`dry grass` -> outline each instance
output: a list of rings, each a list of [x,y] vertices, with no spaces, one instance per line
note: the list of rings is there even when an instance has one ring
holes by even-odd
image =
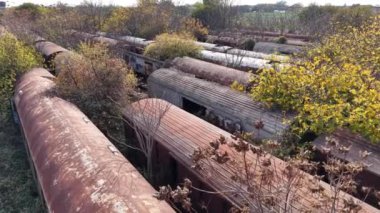
[[[44,212],[32,174],[28,163],[27,156],[21,135],[20,133],[14,125],[11,120],[5,120],[0,118],[0,213],[23,212]]]

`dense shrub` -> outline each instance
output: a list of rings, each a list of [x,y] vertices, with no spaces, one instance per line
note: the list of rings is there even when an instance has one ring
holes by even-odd
[[[6,33],[0,37],[0,113],[1,111],[0,118],[5,115],[1,113],[8,111],[7,110],[8,106],[8,99],[13,95],[13,91],[14,85],[16,78],[19,74],[23,73],[36,66],[42,61],[37,54],[32,48],[27,46],[23,43],[19,41],[11,34]]]
[[[207,27],[204,27],[200,21],[196,19],[192,18],[184,18],[181,22],[181,27],[179,31],[182,32],[189,33],[194,36],[197,40],[204,41],[207,39],[208,31]]]
[[[111,58],[105,45],[100,43],[91,45],[87,44],[81,44],[79,48],[78,54],[71,55],[67,63],[60,71],[57,78],[57,90],[59,94],[73,102],[92,120],[103,130],[113,129],[112,117],[120,114],[119,106],[124,106],[130,101],[131,95],[136,84],[136,79],[132,71],[127,68],[127,66],[122,59]]]
[[[130,34],[136,36],[145,38],[152,39],[157,35],[166,32],[168,32],[171,27],[172,29],[172,22],[178,22],[182,19],[176,16],[175,9],[176,11],[174,4],[170,1],[139,1],[137,7],[121,8],[116,8],[112,11],[110,16],[106,19],[103,27],[102,28],[103,30],[111,33],[126,34]]]
[[[287,38],[284,36],[280,36],[277,41],[277,43],[282,44],[286,44],[287,42]]]
[[[240,49],[241,48],[245,50],[249,50],[252,51],[256,43],[253,39],[248,39],[244,40],[240,45]]]
[[[344,125],[354,131],[362,134],[373,141],[379,141],[380,137],[380,82],[376,77],[380,72],[380,16],[373,19],[361,28],[347,27],[340,32],[324,40],[321,45],[310,51],[304,59],[298,62],[293,66],[285,67],[280,71],[269,69],[263,71],[257,81],[257,86],[252,90],[252,94],[255,99],[263,101],[271,105],[278,105],[287,110],[294,110],[298,111],[295,130],[301,133],[310,130],[317,133],[333,130]]]
[[[193,37],[187,34],[171,34],[165,33],[156,37],[155,42],[149,45],[145,50],[144,55],[155,58],[161,60],[174,59],[172,58],[185,56],[196,57],[202,49],[201,47],[195,44]]]
[[[337,29],[349,25],[356,27],[362,26],[370,17],[374,15],[373,11],[371,6],[358,5],[354,5],[349,7],[342,7],[329,5],[323,6],[318,6],[313,4],[303,9],[298,15],[301,24],[306,32],[307,33],[313,36],[322,38],[327,35],[335,33]]]

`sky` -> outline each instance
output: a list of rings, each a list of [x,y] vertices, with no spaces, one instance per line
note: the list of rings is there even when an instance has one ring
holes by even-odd
[[[306,6],[312,3],[315,3],[319,5],[329,4],[338,5],[367,4],[376,5],[380,6],[380,0],[334,0],[333,2],[330,0],[287,0],[288,6],[297,3],[301,3]],[[54,4],[58,2],[58,0],[5,0],[8,6],[15,6],[21,4],[25,2],[29,2],[37,4],[50,5]],[[136,0],[89,0],[95,2],[101,2],[104,4],[110,4],[124,6],[136,5]],[[238,4],[242,4],[253,5],[261,3],[275,3],[280,0],[233,0]],[[60,2],[69,4],[70,5],[75,5],[79,4],[84,0],[59,0]],[[183,4],[192,4],[196,2],[200,2],[202,0],[173,0],[176,2]],[[4,1],[4,0],[0,0],[0,1]]]

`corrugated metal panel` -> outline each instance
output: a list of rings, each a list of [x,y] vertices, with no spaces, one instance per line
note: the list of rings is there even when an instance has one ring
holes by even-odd
[[[184,57],[182,58],[175,58],[172,62],[173,68],[183,71],[183,72],[192,74],[199,78],[218,83],[222,85],[229,86],[235,81],[239,82],[240,84],[247,85],[249,84],[250,75],[249,73],[230,68],[196,59],[188,57]]]
[[[253,50],[257,52],[261,52],[270,54],[275,53],[288,54],[292,54],[300,52],[302,49],[302,47],[293,45],[281,44],[274,43],[268,42],[257,42],[255,45]]]
[[[174,158],[183,165],[205,184],[215,191],[228,191],[232,189],[241,189],[242,185],[236,183],[230,179],[235,173],[237,168],[232,168],[229,163],[221,165],[222,164],[212,163],[213,167],[212,170],[197,170],[192,168],[193,162],[191,156],[197,148],[201,147],[203,148],[208,147],[211,142],[223,136],[230,141],[232,135],[188,113],[181,109],[162,100],[156,99],[145,99],[131,105],[134,110],[130,111],[126,110],[124,113],[125,119],[137,121],[136,125],[140,125],[139,120],[144,120],[157,113],[157,107],[165,108],[166,104],[171,106],[160,121],[159,127],[155,135],[155,139],[160,145],[165,147]],[[313,200],[316,199],[305,187],[299,189],[295,192],[298,199],[294,203],[292,212],[323,212],[325,211],[313,206]],[[237,204],[243,199],[241,193],[227,192],[223,196],[225,199]],[[273,156],[271,159],[276,166],[277,172],[284,170],[285,162]],[[235,151],[227,146],[223,145],[221,149],[228,152],[230,157],[235,157],[242,156]],[[377,212],[379,211],[365,203],[360,203],[363,209],[359,212]],[[258,157],[249,151],[246,156],[250,162],[254,162]],[[321,182],[322,186],[328,194],[331,193],[330,186],[325,183]],[[343,198],[348,198],[351,196],[342,192],[339,194]],[[274,180],[273,185],[274,188],[278,187],[277,182]],[[278,207],[274,212],[281,212]],[[261,169],[258,169],[259,174]],[[280,201],[284,201],[282,198]]]
[[[35,46],[38,52],[39,52],[45,57],[50,57],[54,54],[61,52],[63,52],[68,51],[68,50],[54,43],[47,41],[36,42]]]
[[[167,95],[167,91],[178,94],[179,96],[184,97],[193,101],[200,105],[204,106],[232,120],[238,119],[242,124],[243,130],[249,132],[254,132],[257,138],[273,138],[283,134],[289,126],[283,123],[284,117],[291,120],[292,116],[285,116],[280,112],[266,109],[261,103],[253,101],[252,98],[240,92],[235,91],[225,86],[192,77],[178,71],[167,69],[159,69],[150,75],[148,79],[148,91],[151,96],[165,99],[181,107],[183,107],[174,101],[170,95]],[[261,120],[264,122],[264,128],[259,132],[254,127],[255,123]]]
[[[313,143],[320,150],[322,150],[322,147],[326,145],[326,137],[334,138],[338,140],[340,145],[351,146],[351,150],[348,154],[344,155],[342,153],[334,152],[333,154],[338,157],[350,161],[361,161],[360,151],[367,151],[373,153],[367,157],[367,161],[371,166],[366,169],[376,174],[380,179],[380,145],[373,144],[368,140],[358,134],[353,133],[347,129],[339,129],[328,135],[323,135],[318,137]]]
[[[248,70],[255,70],[265,68],[270,68],[269,60],[260,59],[252,58],[225,53],[216,52],[212,52],[207,50],[202,50],[200,54],[200,58],[204,60],[219,64],[226,66],[234,67],[239,69]]]
[[[36,172],[49,212],[63,213],[74,212],[174,212],[167,203],[159,201],[152,196],[155,191],[138,172],[79,109],[72,104],[60,98],[56,97],[49,92],[54,86],[54,82],[49,79],[54,77],[43,69],[34,69],[22,77],[18,82],[15,92],[15,101],[21,124]]]

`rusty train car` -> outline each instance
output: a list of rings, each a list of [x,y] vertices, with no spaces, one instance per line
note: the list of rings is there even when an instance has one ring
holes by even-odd
[[[176,70],[161,68],[150,75],[148,79],[148,93],[150,97],[155,97],[163,99],[167,101],[216,125],[231,132],[241,131],[254,133],[253,137],[257,139],[276,138],[282,135],[288,129],[288,125],[283,122],[285,120],[292,120],[293,115],[285,114],[278,110],[267,109],[263,104],[254,101],[248,95],[233,90],[229,87],[215,83],[196,78],[188,74]],[[263,124],[262,128],[255,128],[258,124]]]
[[[132,165],[123,156],[116,148],[76,106],[50,93],[54,86],[53,77],[46,69],[33,69],[21,77],[17,82],[15,91],[14,100],[20,122],[20,128],[24,136],[26,149],[31,163],[33,173],[39,186],[39,191],[49,212],[65,213],[72,212],[175,212],[166,202],[159,201],[152,196],[156,191]]]
[[[127,139],[135,136],[133,125],[143,128],[147,127],[144,121],[151,121],[159,109],[167,109],[160,120],[157,130],[153,136],[155,143],[152,160],[155,164],[154,168],[155,174],[160,174],[161,185],[169,183],[174,186],[182,182],[184,178],[190,178],[194,186],[201,189],[213,192],[224,192],[220,194],[213,195],[192,189],[192,200],[196,208],[206,208],[211,212],[227,212],[232,205],[239,205],[242,200],[251,199],[242,197],[244,193],[240,194],[232,189],[241,190],[243,186],[231,180],[237,170],[228,163],[222,164],[214,163],[206,164],[204,169],[195,169],[192,156],[199,147],[205,148],[210,146],[210,142],[214,141],[222,136],[228,141],[233,143],[237,142],[231,140],[231,134],[215,126],[210,124],[195,116],[163,100],[157,99],[145,99],[132,104],[132,108],[126,109],[123,114],[126,121],[125,127]],[[295,191],[297,199],[290,207],[292,212],[325,212],[326,209],[322,209],[318,206],[314,206],[314,201],[319,198],[312,193],[305,186]],[[365,203],[359,203],[361,209],[357,212],[378,212],[379,210]],[[264,210],[271,212],[281,212],[283,209],[279,204],[283,205],[284,200],[280,200],[274,204],[274,208],[270,209],[264,206]],[[272,156],[271,163],[276,165],[278,171],[286,166],[284,162],[277,158]],[[221,145],[223,151],[229,152],[229,156],[238,158],[238,153],[227,145]],[[332,193],[329,185],[323,182],[318,182],[326,194]],[[259,157],[251,152],[247,152],[246,158],[254,162]],[[253,200],[249,205],[251,212],[259,211],[257,206]],[[351,199],[357,203],[357,199],[345,193],[341,193],[342,198]],[[279,187],[277,182],[273,182],[273,187]]]
[[[380,145],[372,143],[367,139],[360,135],[349,130],[345,128],[337,129],[337,130],[330,134],[324,134],[320,136],[315,140],[313,142],[319,152],[317,156],[318,160],[326,160],[326,154],[323,154],[323,148],[325,147],[329,148],[329,144],[326,144],[328,138],[335,140],[338,144],[346,147],[350,147],[350,151],[346,154],[341,153],[337,150],[333,150],[330,154],[332,156],[348,162],[352,162],[353,161],[358,162],[363,161],[361,155],[364,151],[370,152],[371,153],[363,162],[369,165],[365,170],[358,175],[357,181],[360,186],[372,187],[377,190],[380,190]]]
[[[247,51],[234,48],[227,46],[222,46],[201,42],[195,42],[206,49],[202,50],[199,56],[200,59],[225,66],[233,67],[239,69],[247,71],[255,71],[259,69],[272,67],[271,63],[275,62],[279,62],[281,63],[286,62],[290,59],[285,56],[269,54],[265,54],[251,51]],[[82,39],[82,40],[109,43],[112,48],[120,48],[124,58],[128,61],[132,68],[134,68],[136,72],[142,75],[146,75],[163,66],[164,62],[148,57],[142,55],[144,48],[148,45],[154,42],[154,41],[132,36],[123,36],[113,39],[102,36],[85,33],[75,32],[75,31],[71,34]]]
[[[152,72],[164,66],[164,62],[150,57],[147,57],[143,55],[130,51],[124,51],[124,59],[129,66],[132,67],[135,72],[140,75],[145,77],[149,76]]]
[[[225,86],[229,86],[235,81],[247,87],[249,86],[250,82],[251,74],[238,70],[219,65],[207,62],[189,57],[176,57],[171,63],[171,68],[177,69],[185,73],[191,74],[195,77],[200,79],[204,79],[208,81],[215,82]]]
[[[69,60],[72,60],[72,58],[75,54],[75,53],[64,48],[52,42],[48,41],[41,37],[37,36],[35,39],[34,44],[36,50],[43,56],[45,65],[49,70],[51,72],[56,75],[59,73],[62,68],[62,66],[65,66]]]
[[[265,68],[271,68],[272,66],[269,60],[256,58],[246,57],[243,55],[239,55],[226,53],[214,52],[206,50],[201,50],[199,58],[203,60],[218,64],[225,66],[247,71],[254,71]]]
[[[289,57],[284,55],[273,54],[269,54],[258,52],[240,49],[231,47],[232,46],[222,46],[215,44],[203,42],[196,42],[197,45],[201,46],[206,50],[214,52],[225,53],[233,55],[241,56],[242,57],[253,58],[269,60],[273,62],[285,62],[289,61]]]

